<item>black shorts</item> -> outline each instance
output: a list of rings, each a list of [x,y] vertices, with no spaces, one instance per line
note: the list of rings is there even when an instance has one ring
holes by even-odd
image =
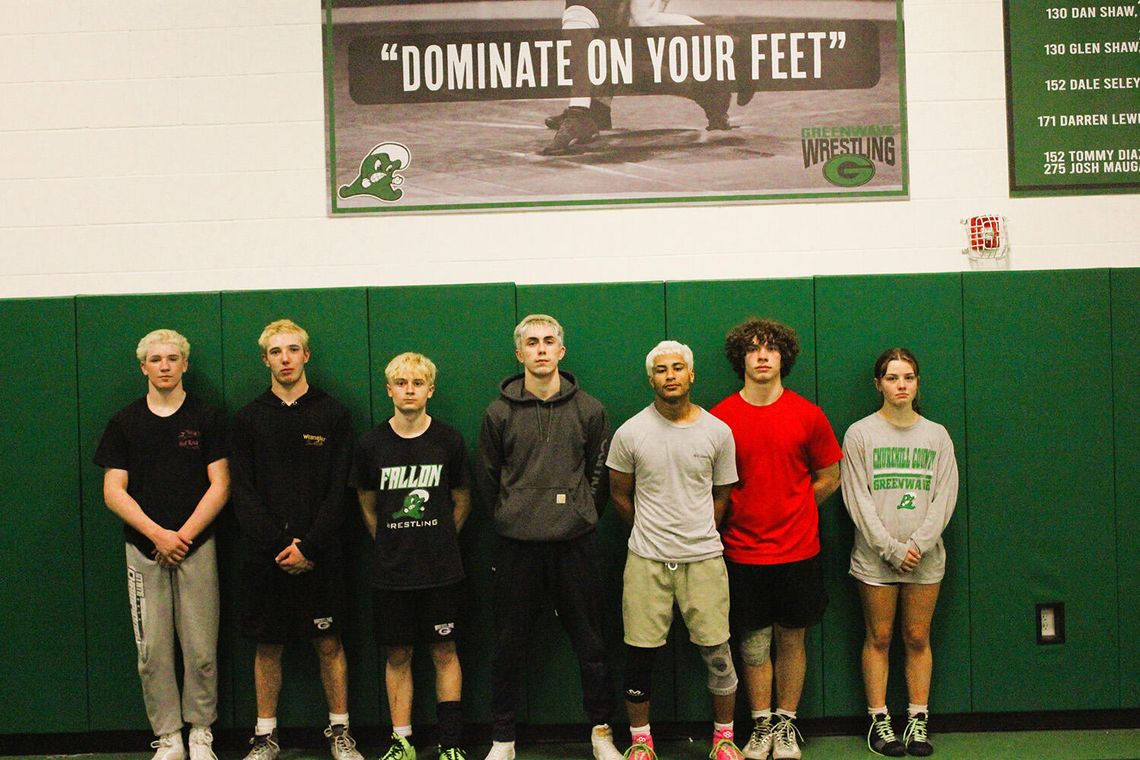
[[[277,644],[297,640],[307,640],[340,633],[344,626],[345,608],[345,586],[341,561],[337,558],[318,561],[313,570],[297,575],[291,575],[280,569],[273,560],[246,556],[242,569],[242,602],[241,631],[243,636],[260,643]]]
[[[419,643],[437,643],[457,640],[462,594],[462,582],[450,585],[434,588],[409,590],[373,589],[374,636],[378,645],[404,646]]]
[[[734,638],[739,638],[742,634],[769,626],[775,623],[785,628],[806,628],[821,622],[829,600],[823,581],[823,568],[821,554],[805,560],[775,565],[740,564],[726,561],[728,571],[730,592],[730,625]]]

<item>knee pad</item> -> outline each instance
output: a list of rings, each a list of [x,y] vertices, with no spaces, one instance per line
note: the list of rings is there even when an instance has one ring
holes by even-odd
[[[650,701],[651,687],[651,676],[657,649],[637,647],[627,645],[627,653],[624,683],[625,700],[632,703],[644,703]]]
[[[712,694],[720,696],[732,694],[736,689],[738,681],[731,655],[731,650],[727,642],[714,646],[700,646],[699,650],[708,670],[708,689]]]
[[[587,7],[580,5],[570,5],[565,8],[562,17],[562,29],[598,29],[600,25],[597,16]]]
[[[750,631],[743,636],[740,645],[740,651],[743,662],[751,666],[760,666],[769,661],[773,630],[771,626]]]

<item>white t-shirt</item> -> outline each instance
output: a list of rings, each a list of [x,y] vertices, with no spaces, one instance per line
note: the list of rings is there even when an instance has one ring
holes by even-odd
[[[703,409],[694,423],[680,424],[667,420],[651,404],[622,425],[613,436],[606,465],[616,471],[633,475],[635,480],[634,498],[635,518],[628,546],[633,553],[648,559],[665,562],[695,562],[723,555],[723,549],[714,519],[712,487],[736,483],[735,445],[730,427]]]

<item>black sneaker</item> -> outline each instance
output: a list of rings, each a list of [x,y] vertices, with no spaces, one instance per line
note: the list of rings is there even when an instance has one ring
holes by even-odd
[[[893,730],[889,715],[885,713],[880,713],[871,717],[871,722],[868,730],[867,739],[868,749],[877,754],[892,757],[900,757],[905,756],[907,750],[903,743],[898,740]]]
[[[597,129],[602,131],[612,129],[612,115],[610,106],[593,99],[590,104],[589,110]],[[543,121],[546,127],[553,130],[559,130],[569,111],[569,107],[562,112],[548,117]]]
[[[907,753],[913,756],[925,757],[933,754],[934,749],[928,738],[927,730],[928,726],[928,713],[919,713],[909,718],[904,733],[903,741]]]
[[[599,130],[592,117],[589,109],[581,107],[570,107],[566,111],[558,130],[551,144],[540,152],[544,155],[563,155],[573,153],[575,149],[598,138]]]

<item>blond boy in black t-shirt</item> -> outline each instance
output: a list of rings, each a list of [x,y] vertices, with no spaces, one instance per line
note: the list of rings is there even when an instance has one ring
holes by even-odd
[[[374,540],[371,581],[374,591],[375,635],[381,658],[386,661],[385,678],[393,735],[385,760],[414,760],[416,753],[410,739],[413,683],[411,665],[414,643],[428,642],[436,672],[439,754],[440,760],[463,760],[466,756],[460,748],[462,720],[460,703],[462,676],[455,646],[461,596],[459,588],[464,576],[457,536],[471,509],[466,447],[460,432],[427,414],[426,404],[433,394],[437,369],[423,354],[405,353],[396,356],[385,369],[387,392],[394,402],[394,416],[359,439],[350,482],[356,487],[364,522]]]
[[[142,689],[150,724],[156,737],[154,760],[184,760],[186,752],[181,733],[185,721],[190,723],[189,760],[214,760],[210,727],[217,717],[217,674],[216,651],[219,604],[216,557],[211,525],[228,498],[229,484],[227,437],[221,413],[183,389],[182,378],[188,367],[189,341],[174,330],[162,329],[149,332],[139,343],[135,354],[148,381],[147,394],[118,412],[109,422],[94,457],[94,463],[105,468],[103,493],[107,507],[124,522],[128,587]],[[181,695],[175,668],[175,632],[186,665]]]

